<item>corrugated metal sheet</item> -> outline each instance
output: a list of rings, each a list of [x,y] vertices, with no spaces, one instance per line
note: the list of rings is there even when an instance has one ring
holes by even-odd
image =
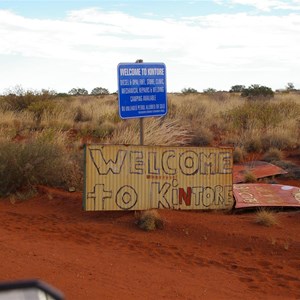
[[[300,207],[300,188],[298,187],[289,186],[276,184],[234,184],[233,186],[234,196],[236,201],[235,208],[260,207],[269,206]]]
[[[154,208],[197,209],[225,209],[233,207],[232,182],[232,148],[169,147],[110,145],[88,145],[85,149],[85,174],[84,209],[89,211],[102,210],[144,210]]]
[[[244,164],[240,164],[234,165],[233,170],[233,183],[238,183],[245,182],[245,174],[249,172],[254,175],[257,179],[267,177],[273,176],[281,174],[287,174],[287,172],[281,168],[275,165],[262,161],[251,161]]]

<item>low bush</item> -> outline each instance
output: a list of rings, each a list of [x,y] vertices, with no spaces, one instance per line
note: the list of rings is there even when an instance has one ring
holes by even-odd
[[[281,175],[281,177],[289,179],[293,179],[298,180],[300,179],[300,166],[298,166],[298,165],[288,161],[280,160],[282,161],[274,161],[273,163],[278,166],[287,171],[287,174]]]
[[[279,161],[283,159],[283,154],[279,149],[275,148],[270,148],[263,156],[263,160],[267,162],[270,162]]]
[[[250,137],[245,141],[244,142],[244,146],[247,152],[261,152],[262,150],[262,143],[260,138],[258,137]]]
[[[75,108],[74,115],[74,119],[73,117],[74,122],[87,122],[92,120],[92,115],[84,109],[81,107],[79,106]]]
[[[268,99],[274,97],[274,93],[271,88],[265,86],[261,86],[257,84],[255,84],[248,87],[249,88],[244,88],[242,91],[241,95],[242,97],[246,97],[250,99],[254,99],[261,98]]]
[[[28,106],[27,110],[33,113],[33,116],[37,126],[40,125],[42,118],[43,114],[47,111],[48,114],[50,114],[54,111],[55,107],[55,103],[53,101],[49,101],[39,101],[33,102]]]
[[[47,100],[54,99],[56,95],[55,92],[46,90],[36,91],[27,90],[27,91],[23,90],[21,87],[17,87],[12,90],[7,91],[6,95],[2,97],[1,106],[6,109],[8,110],[15,111],[23,111],[29,107],[31,105],[36,102],[46,101]]]
[[[61,187],[66,188],[70,185],[75,186],[81,185],[82,177],[82,169],[79,165],[78,159],[74,160],[64,147],[56,142],[50,141],[49,136],[38,137],[24,143],[19,143],[8,141],[0,141],[0,195],[5,196],[16,192],[20,189],[30,187],[37,184],[43,184],[56,187]],[[76,169],[77,174],[74,178],[74,169]]]
[[[158,229],[163,229],[165,224],[164,220],[162,218],[159,214],[157,210],[147,210],[142,212],[139,214],[136,224],[137,222],[138,227],[145,231],[152,231]]]
[[[236,147],[233,152],[233,162],[235,163],[239,163],[243,162],[243,161],[245,157],[245,153],[244,149],[240,147]]]
[[[278,224],[277,218],[276,218],[275,214],[271,211],[264,209],[260,209],[256,214],[255,218],[255,222],[258,224],[269,227]]]
[[[195,89],[193,88],[188,87],[190,88],[184,88],[181,90],[182,94],[186,94],[197,93],[199,92]]]
[[[191,145],[196,146],[207,146],[211,144],[213,140],[213,134],[208,128],[204,127],[197,127],[192,133]]]
[[[112,134],[116,128],[115,124],[111,122],[107,121],[104,121],[104,122],[98,125],[91,133],[91,135],[97,138],[102,138],[100,139],[106,138],[112,135]]]
[[[276,148],[280,150],[281,150],[292,147],[293,145],[293,141],[292,136],[287,135],[283,133],[282,133],[271,132],[266,134],[261,137],[261,144],[264,151],[266,151],[272,148]]]

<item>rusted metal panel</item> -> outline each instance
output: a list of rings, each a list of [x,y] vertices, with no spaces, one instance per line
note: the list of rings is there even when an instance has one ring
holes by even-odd
[[[233,170],[233,183],[240,183],[245,182],[245,174],[250,173],[254,175],[257,179],[267,177],[283,174],[287,174],[287,172],[281,168],[275,165],[262,161],[251,161],[244,164],[240,164],[234,165]]]
[[[232,148],[172,147],[109,145],[87,145],[85,151],[85,174],[84,209],[89,211],[102,210],[142,210],[154,208],[197,209],[227,209],[233,207],[232,182]]]
[[[234,196],[236,201],[235,208],[260,207],[260,206],[264,207],[265,206],[300,207],[300,188],[298,187],[284,185],[274,184],[234,184],[233,187]]]

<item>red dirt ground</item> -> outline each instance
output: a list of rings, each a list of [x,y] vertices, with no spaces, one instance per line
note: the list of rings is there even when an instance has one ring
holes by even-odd
[[[13,203],[8,199],[1,199],[0,204],[0,260],[1,266],[0,281],[30,278],[39,278],[61,290],[68,299],[300,299],[300,210],[277,212],[278,225],[271,227],[264,227],[254,222],[255,213],[237,214],[227,214],[219,212],[160,211],[166,222],[166,228],[153,232],[144,232],[136,227],[134,212],[83,212],[81,208],[81,193],[71,193],[45,187],[38,187],[38,196],[29,200]]]

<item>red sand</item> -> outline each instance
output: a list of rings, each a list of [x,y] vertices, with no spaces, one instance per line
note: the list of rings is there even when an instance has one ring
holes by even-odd
[[[264,227],[254,223],[255,214],[229,214],[210,212],[160,211],[166,222],[165,229],[152,232],[143,232],[135,226],[134,212],[83,212],[81,208],[81,193],[71,193],[39,186],[39,195],[29,200],[13,204],[7,199],[0,200],[0,261],[1,265],[0,280],[12,280],[30,278],[39,278],[61,290],[68,299],[254,299],[300,299],[300,211],[277,212],[278,225],[271,227]]]

